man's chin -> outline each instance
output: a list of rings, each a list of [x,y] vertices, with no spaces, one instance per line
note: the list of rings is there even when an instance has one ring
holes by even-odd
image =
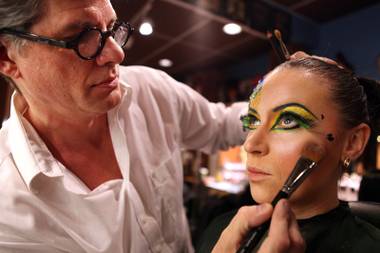
[[[111,93],[107,99],[109,110],[112,109],[120,104],[122,99],[122,94],[120,88],[118,88]]]

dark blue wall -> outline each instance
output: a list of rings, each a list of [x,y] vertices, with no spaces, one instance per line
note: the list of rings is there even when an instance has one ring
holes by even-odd
[[[358,75],[362,75],[380,80],[380,74],[377,68],[376,59],[380,54],[380,4],[378,4],[365,9],[361,10],[352,14],[338,19],[332,22],[320,26],[320,35],[318,47],[312,52],[316,54],[334,58],[338,51],[342,52],[349,62],[353,64],[355,71]]]
[[[335,59],[336,54],[339,52],[343,53],[348,62],[352,64],[355,70],[358,75],[373,78],[380,80],[380,73],[377,67],[376,59],[380,54],[380,3],[351,14],[321,25],[311,24],[295,17],[292,27],[293,34],[291,36],[291,41],[304,44],[312,50],[308,53],[329,57]],[[269,55],[265,53],[253,59],[249,59],[242,63],[229,68],[225,71],[231,79],[244,79],[263,74],[269,70]]]

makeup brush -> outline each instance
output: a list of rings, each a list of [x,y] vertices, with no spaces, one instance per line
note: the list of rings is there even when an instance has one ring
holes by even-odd
[[[324,155],[324,150],[319,145],[313,144],[308,144],[304,149],[301,155],[292,171],[279,192],[275,197],[271,203],[274,208],[280,199],[285,198],[289,198],[293,192],[297,189],[316,166],[321,159]],[[269,228],[271,219],[270,219],[264,223],[260,226],[251,230],[248,234],[240,247],[236,253],[250,253],[257,245],[260,241],[266,232]]]
[[[280,61],[280,63],[282,63],[290,59],[290,54],[285,44],[282,39],[281,33],[279,30],[275,29],[273,32],[269,31],[267,33],[267,37],[271,45],[274,50]]]

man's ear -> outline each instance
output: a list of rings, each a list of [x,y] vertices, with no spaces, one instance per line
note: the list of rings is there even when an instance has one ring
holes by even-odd
[[[18,69],[17,65],[13,59],[14,51],[15,49],[11,47],[10,43],[9,43],[3,39],[0,39],[0,73],[12,79],[17,79],[20,75],[19,69]]]
[[[350,131],[345,142],[341,160],[343,161],[348,158],[350,160],[354,160],[358,158],[363,152],[365,148],[371,133],[370,127],[366,124],[362,123],[357,126],[350,130]]]

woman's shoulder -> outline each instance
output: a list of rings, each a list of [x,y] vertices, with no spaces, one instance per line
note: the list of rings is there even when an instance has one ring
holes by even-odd
[[[357,216],[354,216],[354,222],[358,230],[356,232],[357,236],[362,240],[367,242],[367,243],[371,242],[375,242],[375,243],[379,248],[380,250],[380,228],[379,228]]]
[[[233,211],[228,212],[221,215],[215,218],[206,229],[202,234],[199,241],[196,246],[196,252],[199,253],[210,253],[218,240],[220,236],[223,231],[228,225],[237,212],[237,210],[233,210]]]
[[[362,253],[371,252],[380,252],[380,228],[376,227],[372,224],[353,214],[347,217],[342,225],[342,229],[345,233],[346,241],[347,244],[351,244],[351,252],[364,252]]]

